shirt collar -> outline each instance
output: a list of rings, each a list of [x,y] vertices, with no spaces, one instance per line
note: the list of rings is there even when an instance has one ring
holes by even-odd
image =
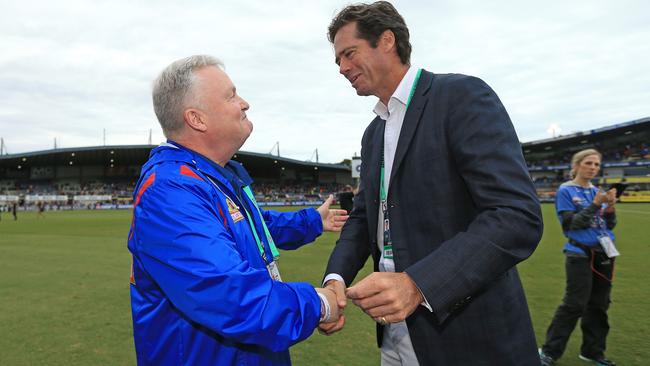
[[[410,66],[409,68],[394,92],[390,98],[387,106],[382,103],[380,99],[372,110],[382,119],[387,120],[393,108],[394,103],[399,103],[406,107],[411,90],[417,74],[418,68]]]
[[[578,184],[573,181],[569,181],[565,183],[567,184],[565,185],[569,186],[573,186],[582,189],[591,189],[595,188],[595,187],[590,180],[589,185],[588,187],[584,187]]]

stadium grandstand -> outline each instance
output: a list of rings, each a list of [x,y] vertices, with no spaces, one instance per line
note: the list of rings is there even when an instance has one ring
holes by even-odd
[[[105,146],[56,149],[24,153],[0,155],[0,209],[6,209],[15,202],[23,210],[35,209],[38,204],[44,204],[46,209],[117,208],[132,208],[132,192],[141,168],[154,145],[132,145],[128,146]],[[621,202],[650,202],[650,117],[553,138],[522,143],[522,148],[530,174],[542,202],[553,202],[557,187],[569,178],[571,156],[577,151],[593,147],[603,153],[602,169],[594,184],[603,186],[624,181],[629,185],[621,198]],[[353,184],[350,163],[330,164],[296,160],[274,155],[240,151],[233,158],[245,166],[255,181],[256,199],[263,205],[318,205],[330,194],[340,191],[343,186]]]
[[[627,183],[628,187],[621,198],[621,202],[650,202],[650,117],[640,119],[591,130],[542,140],[523,143],[522,147],[529,171],[534,182],[540,199],[547,202],[554,200],[556,190],[561,183],[569,179],[571,158],[574,153],[583,149],[594,148],[603,153],[603,158],[600,176],[593,181],[595,185],[606,187],[610,184],[621,182]]]
[[[0,208],[17,203],[21,210],[32,210],[40,204],[49,209],[104,209],[133,207],[132,193],[141,169],[154,145],[134,145],[130,146],[105,146],[56,149],[16,154],[0,155]],[[342,186],[353,183],[349,164],[327,164],[296,160],[267,154],[239,151],[233,159],[244,165],[254,179],[257,198],[261,205],[318,205],[331,193],[336,193]]]

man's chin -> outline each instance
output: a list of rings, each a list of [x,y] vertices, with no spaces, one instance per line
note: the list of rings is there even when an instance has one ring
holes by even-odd
[[[248,135],[243,137],[238,145],[236,151],[240,150],[247,140],[250,135],[250,134]]]
[[[251,134],[254,128],[254,126],[252,122],[249,120],[247,119],[243,121],[244,128],[248,131],[248,135],[247,138]]]
[[[253,127],[252,123],[249,122],[249,126],[250,126],[247,131],[247,135],[246,133],[244,137],[244,142],[249,138],[253,131]]]
[[[362,89],[356,89],[356,92],[358,96],[368,96],[372,94],[367,91]]]

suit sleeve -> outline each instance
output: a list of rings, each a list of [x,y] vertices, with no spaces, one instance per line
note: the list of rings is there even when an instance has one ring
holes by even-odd
[[[449,86],[449,114],[444,122],[451,156],[474,203],[476,214],[464,232],[460,232],[440,245],[438,249],[406,269],[433,308],[439,322],[444,321],[456,305],[465,302],[518,263],[532,254],[541,238],[542,226],[540,206],[526,168],[519,142],[507,112],[494,92],[482,80],[471,77],[456,78]]]
[[[312,334],[320,318],[320,300],[313,287],[305,283],[284,283],[271,280],[266,269],[252,268],[238,250],[236,242],[216,211],[218,203],[213,200],[210,189],[192,178],[156,181],[143,195],[140,205],[136,208],[137,252],[144,269],[156,282],[174,306],[189,319],[235,342],[260,345],[273,351],[285,350]]]
[[[320,215],[316,209],[312,208],[308,208],[293,212],[262,211],[263,216],[277,247],[286,250],[296,249],[305,244],[313,242],[316,238],[322,234],[323,230],[322,220]]]
[[[332,274],[338,274],[344,279],[346,286],[350,285],[371,254],[365,198],[366,192],[363,178],[360,182],[359,190],[357,194],[354,198],[354,204],[347,220],[342,229],[340,237],[336,244],[334,249],[331,254],[326,268],[325,275]],[[364,155],[368,131],[366,131],[362,140],[362,151],[361,149],[362,163]]]

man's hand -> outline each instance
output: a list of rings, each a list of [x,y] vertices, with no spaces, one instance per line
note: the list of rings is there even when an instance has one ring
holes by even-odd
[[[329,195],[325,202],[319,207],[317,209],[321,217],[323,226],[323,231],[340,232],[342,228],[349,216],[348,216],[346,211],[341,209],[331,209],[329,208],[332,203],[334,199],[333,195]]]
[[[336,322],[326,323],[321,323],[319,326],[319,331],[321,334],[330,335],[341,330],[345,323],[345,317],[343,313],[344,308],[347,304],[347,299],[345,293],[345,285],[343,282],[336,280],[331,280],[326,283],[325,288],[330,289],[334,292],[336,299],[336,303],[332,306],[338,307],[339,311],[339,317]]]
[[[409,275],[405,273],[383,272],[374,272],[353,286],[347,289],[346,293],[349,298],[367,314],[379,323],[395,323],[403,320],[415,311],[417,307],[423,300],[423,296]]]
[[[342,311],[340,311],[337,301],[337,296],[333,289],[327,288],[316,288],[317,293],[324,295],[326,299],[329,306],[329,318],[324,320],[321,324],[327,324],[336,323],[339,319],[341,313],[342,315]]]

